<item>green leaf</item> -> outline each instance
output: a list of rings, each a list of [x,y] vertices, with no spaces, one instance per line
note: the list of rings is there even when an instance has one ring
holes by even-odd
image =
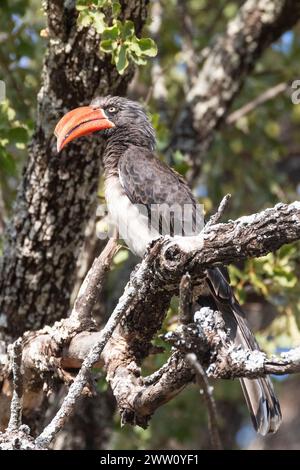
[[[80,11],[86,10],[90,8],[91,1],[89,0],[77,0],[76,3],[76,8],[79,12]]]
[[[121,35],[123,39],[126,39],[131,38],[134,36],[135,32],[135,30],[133,22],[129,20],[126,20],[125,23],[122,28]]]
[[[238,8],[236,4],[232,2],[229,2],[225,7],[223,11],[224,16],[229,19],[233,17],[236,13]]]
[[[9,130],[9,139],[14,143],[27,143],[28,139],[28,133],[26,129],[22,127],[17,127]]]
[[[0,166],[1,170],[6,172],[10,175],[12,175],[16,173],[16,165],[13,156],[0,147]]]
[[[101,12],[95,12],[91,14],[92,18],[92,24],[98,34],[102,34],[106,27],[105,19],[105,15]]]
[[[7,138],[0,138],[0,146],[2,147],[6,147],[9,143],[9,139]]]
[[[92,19],[88,12],[84,12],[86,11],[83,12],[82,11],[78,17],[78,25],[82,27],[87,27],[91,25],[93,20]]]
[[[138,65],[146,65],[147,63],[147,61],[141,57],[138,56],[134,54],[132,54],[129,52],[130,57],[133,61],[134,62]]]
[[[279,125],[278,122],[274,121],[269,121],[265,126],[265,131],[268,136],[275,139],[279,136],[281,130]]]
[[[120,30],[117,24],[113,25],[115,26],[110,27],[106,27],[103,32],[102,37],[103,40],[117,40],[120,34]]]
[[[297,278],[294,274],[290,272],[286,272],[282,271],[283,272],[277,273],[275,275],[275,279],[280,286],[284,288],[292,288],[296,286],[297,282]]]
[[[134,41],[126,41],[127,45],[128,45],[129,49],[132,54],[138,56],[136,57],[140,57],[142,56],[142,52],[140,48],[136,37]]]
[[[116,1],[114,1],[112,5],[112,14],[115,18],[116,17],[120,14],[121,8],[120,3]]]
[[[114,49],[114,42],[112,40],[108,39],[109,40],[102,40],[100,43],[100,50],[106,53],[112,53]]]
[[[157,53],[157,48],[155,42],[149,38],[144,38],[140,39],[136,37],[134,23],[128,19],[123,24],[117,17],[121,10],[120,2],[116,0],[96,0],[92,3],[87,0],[80,0],[77,4],[77,8],[80,12],[78,19],[78,24],[83,27],[93,26],[98,33],[102,35],[100,46],[102,52],[112,54],[112,61],[116,66],[119,73],[122,74],[129,64],[130,59],[138,65],[146,65],[146,57],[154,57]],[[106,21],[105,14],[99,9],[111,7],[113,19],[113,26],[107,26]]]
[[[88,6],[86,5],[76,5],[76,7],[77,11],[81,11],[89,9],[88,8]]]
[[[127,67],[128,67],[127,48],[125,45],[121,45],[118,50],[115,59],[116,67],[120,75],[122,75]]]
[[[157,54],[157,47],[154,41],[150,38],[144,38],[140,39],[137,39],[138,44],[140,49],[142,52],[142,54],[151,57],[155,57]]]
[[[106,7],[109,2],[108,0],[99,0],[97,1],[96,1],[98,8],[102,8]]]
[[[9,107],[8,106],[7,112],[7,116],[9,121],[13,121],[15,118],[16,114],[15,110]]]

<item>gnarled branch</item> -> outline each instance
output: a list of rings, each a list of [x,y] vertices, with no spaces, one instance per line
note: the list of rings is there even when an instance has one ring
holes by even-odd
[[[224,378],[241,377],[258,377],[271,373],[279,374],[299,372],[300,348],[271,358],[258,351],[248,351],[234,347],[230,342],[220,313],[204,308],[194,314],[194,322],[190,323],[184,314],[185,322],[174,332],[167,334],[165,339],[176,348],[165,365],[149,377],[142,377],[140,367],[143,359],[153,351],[151,341],[163,321],[168,303],[172,295],[177,293],[181,277],[188,271],[190,278],[184,277],[188,282],[205,275],[205,270],[213,265],[224,264],[266,254],[277,249],[283,245],[300,239],[300,203],[278,204],[273,208],[223,224],[212,225],[192,240],[191,249],[181,248],[181,239],[161,238],[153,242],[141,264],[135,270],[106,327],[100,332],[72,331],[71,342],[66,330],[63,335],[59,328],[68,328],[68,319],[52,328],[48,327],[43,330],[44,337],[29,338],[23,352],[23,365],[32,371],[39,366],[39,356],[45,372],[50,365],[80,364],[88,351],[80,371],[71,387],[63,406],[54,420],[38,439],[37,444],[44,446],[48,444],[73,410],[76,401],[80,396],[87,381],[92,367],[96,364],[104,366],[121,414],[122,421],[145,427],[154,411],[172,398],[194,379],[195,374],[185,357],[187,352],[194,352],[209,376]],[[56,355],[55,362],[45,359],[49,345]],[[188,296],[181,308],[186,310]],[[63,348],[63,337],[67,339]],[[38,344],[42,347],[39,355]]]

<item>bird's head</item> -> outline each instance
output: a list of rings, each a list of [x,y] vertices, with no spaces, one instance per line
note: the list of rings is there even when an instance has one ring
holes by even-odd
[[[112,96],[95,98],[88,106],[79,107],[67,113],[57,124],[54,132],[57,138],[57,149],[59,153],[68,143],[79,137],[100,131],[103,136],[108,139],[113,136],[117,138],[121,138],[125,143],[146,146],[152,150],[155,145],[155,133],[150,121],[143,107],[138,103],[122,97]]]

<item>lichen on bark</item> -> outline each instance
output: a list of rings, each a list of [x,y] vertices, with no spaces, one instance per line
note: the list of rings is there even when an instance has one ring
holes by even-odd
[[[41,88],[38,97],[36,128],[28,149],[28,160],[24,170],[15,207],[14,215],[6,233],[6,242],[0,270],[0,314],[2,331],[10,336],[16,337],[27,329],[37,329],[66,315],[70,305],[70,297],[75,279],[76,263],[83,241],[85,227],[94,210],[101,164],[101,140],[94,137],[69,146],[67,150],[57,155],[53,130],[56,122],[66,111],[89,102],[95,95],[124,94],[133,73],[133,68],[129,67],[121,78],[108,57],[99,53],[99,35],[91,28],[78,28],[76,23],[77,15],[74,2],[65,2],[61,0],[44,1],[47,18],[48,44],[43,67]],[[134,21],[137,34],[139,35],[146,19],[147,0],[121,2],[123,17]]]

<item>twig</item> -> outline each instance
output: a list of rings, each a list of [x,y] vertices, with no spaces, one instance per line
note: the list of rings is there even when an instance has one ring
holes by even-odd
[[[193,303],[192,286],[191,278],[188,272],[182,278],[180,283],[179,310],[179,319],[182,324],[187,324],[191,322],[192,308]]]
[[[231,197],[231,194],[226,194],[228,195],[225,195],[219,205],[217,212],[211,216],[208,222],[205,226],[205,229],[217,223],[218,223],[224,212],[227,207],[229,201]]]
[[[197,381],[199,385],[203,391],[204,398],[207,406],[208,414],[208,424],[210,435],[212,445],[214,449],[222,450],[222,446],[220,437],[218,429],[218,425],[216,404],[212,393],[212,389],[209,384],[207,376],[201,364],[197,359],[195,354],[191,353],[186,355],[186,359],[193,368],[195,370]]]
[[[101,338],[99,340],[93,347],[84,361],[80,370],[69,390],[59,410],[50,423],[36,439],[36,444],[44,448],[47,448],[55,436],[62,428],[74,410],[77,401],[80,397],[83,389],[89,378],[89,375],[93,365],[99,361],[102,352],[105,346],[112,335],[116,327],[129,306],[135,293],[135,290],[132,286],[131,289],[126,289],[117,306],[113,312],[102,332]]]
[[[12,362],[13,384],[13,393],[10,410],[11,410],[10,418],[9,423],[7,428],[7,432],[10,432],[18,430],[22,423],[22,407],[23,385],[22,374],[21,370],[22,356],[22,338],[17,339],[12,346]]]
[[[259,106],[270,100],[274,98],[281,93],[285,92],[288,88],[288,84],[283,82],[276,85],[276,86],[272,87],[267,90],[250,102],[230,114],[226,119],[226,124],[232,125],[236,122],[241,118],[251,112]]]
[[[91,321],[91,316],[93,308],[97,301],[102,287],[105,273],[109,270],[114,256],[119,248],[117,238],[117,233],[115,233],[113,237],[109,239],[107,244],[99,256],[95,259],[80,288],[70,316],[70,321],[78,321],[83,330]]]

